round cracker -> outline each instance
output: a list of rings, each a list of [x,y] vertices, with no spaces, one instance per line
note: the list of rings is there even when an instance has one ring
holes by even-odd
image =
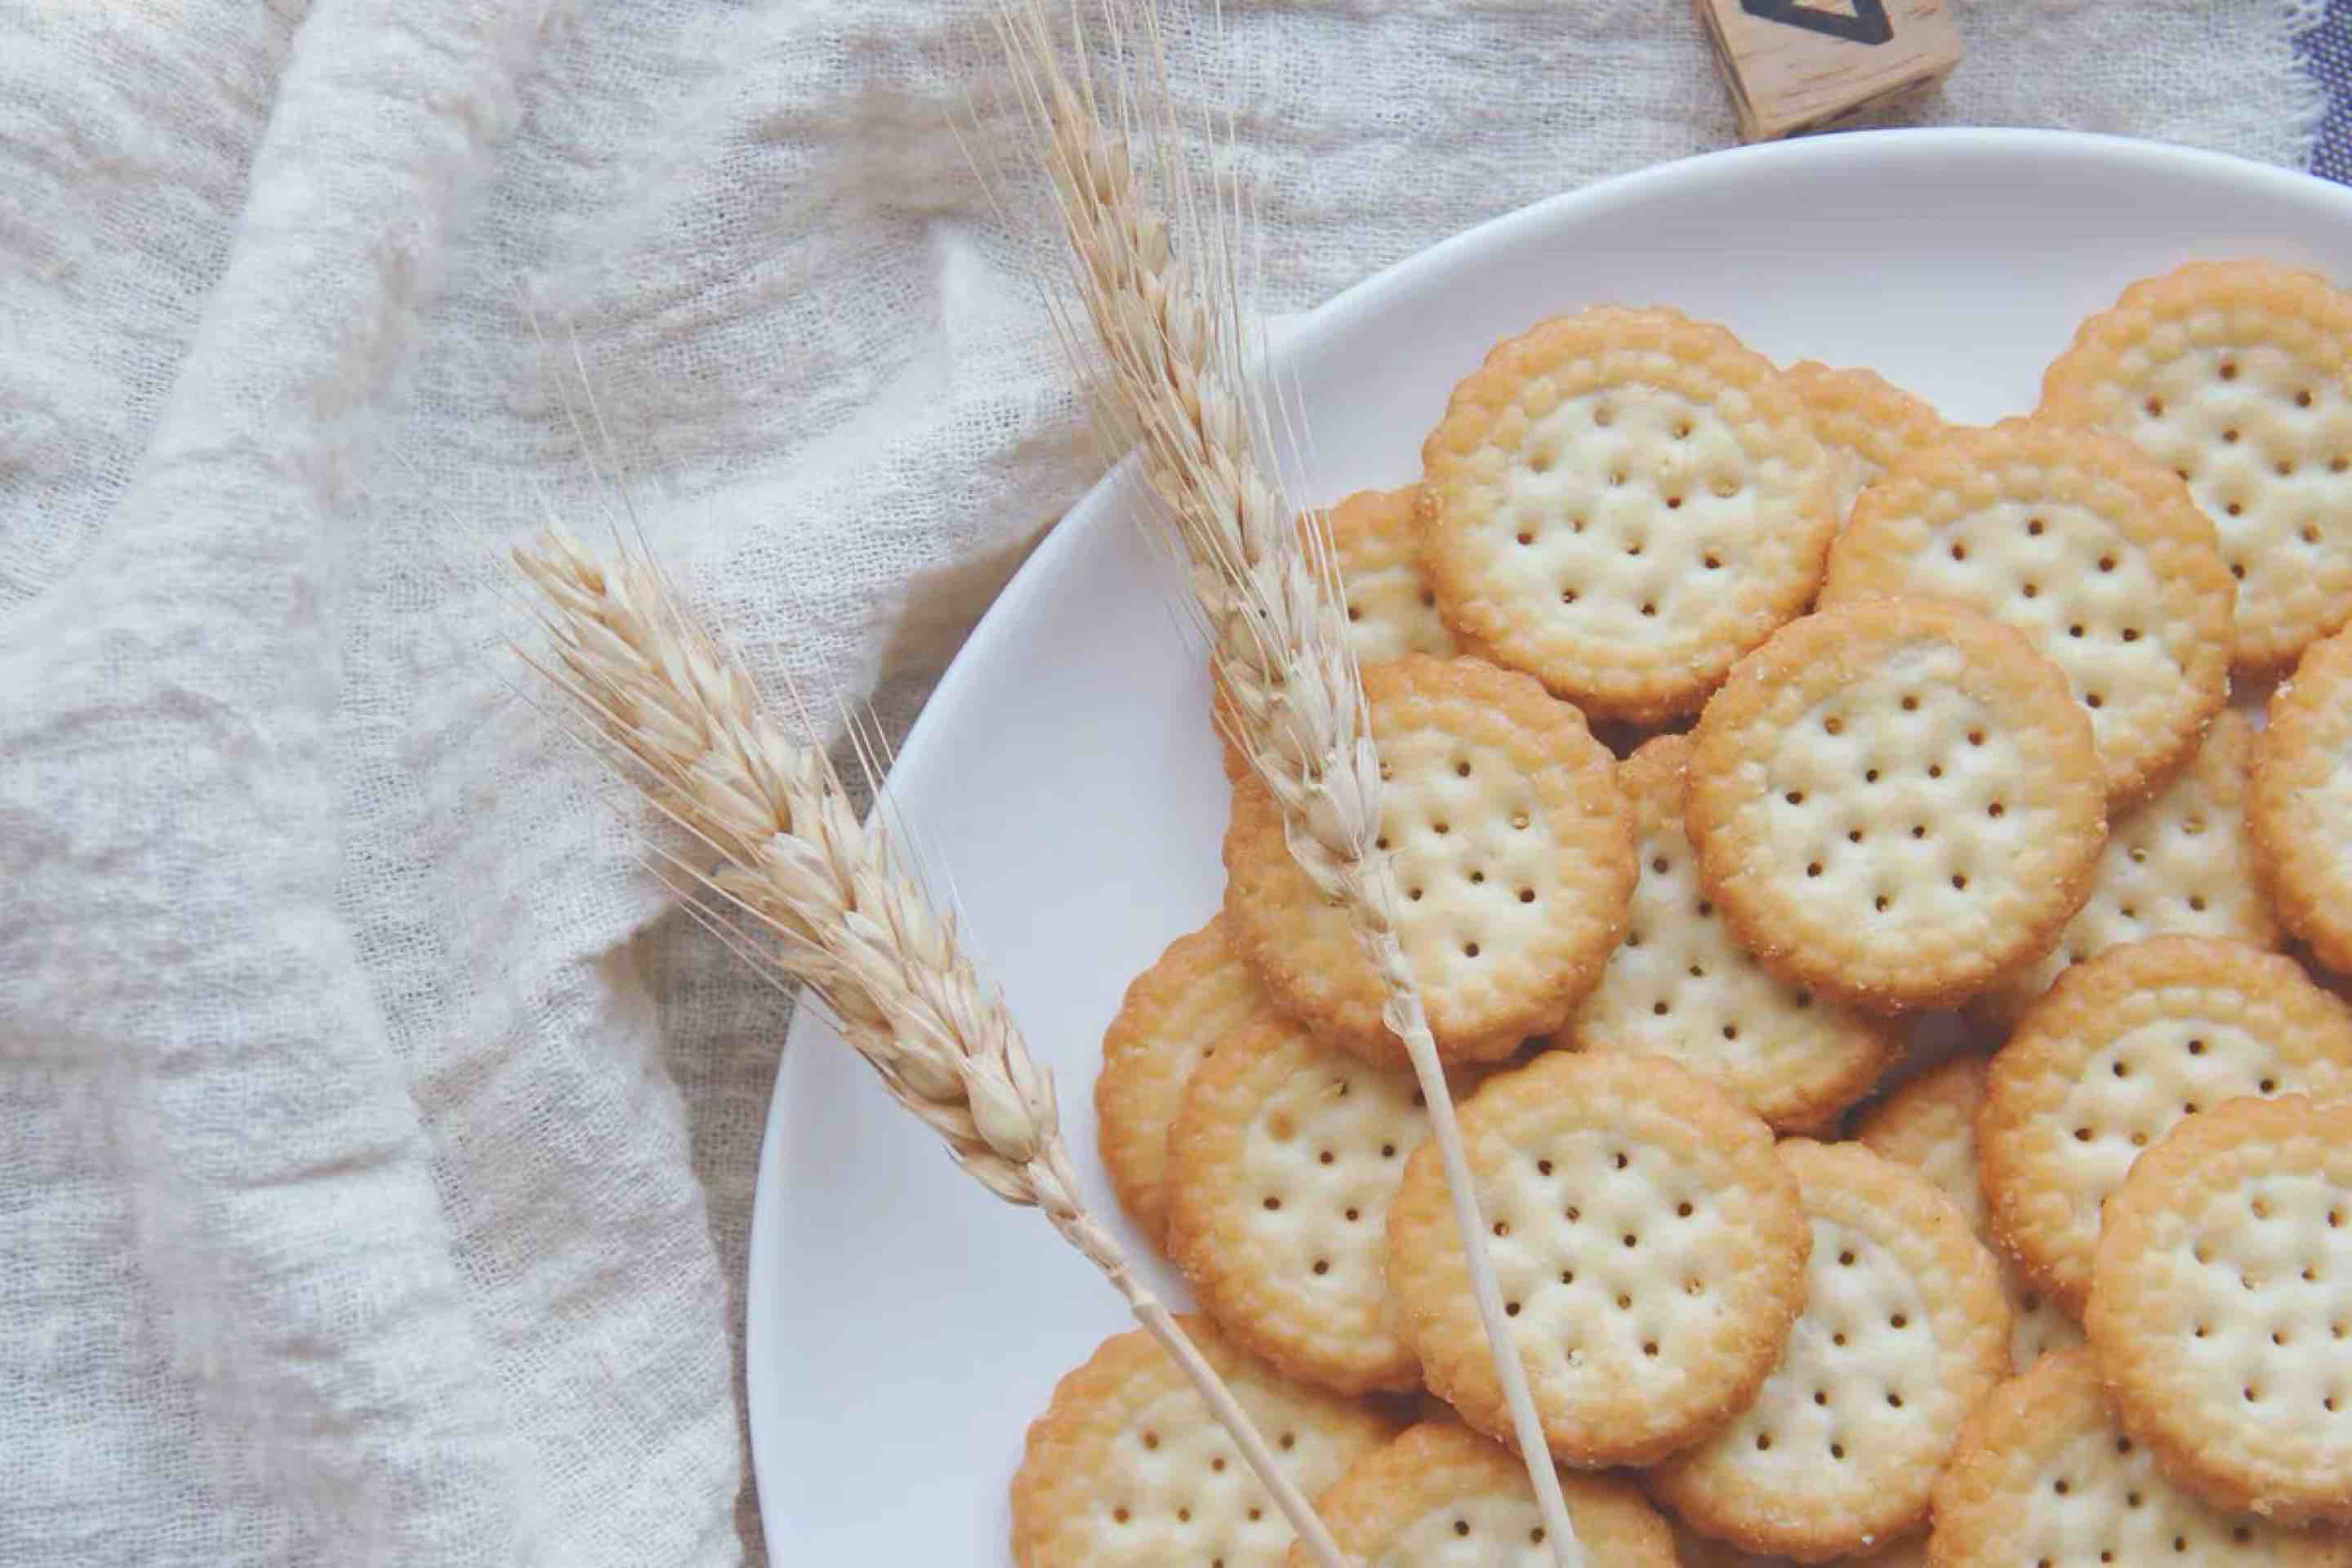
[[[1928,1568],[2016,1568],[2042,1564],[2225,1564],[2234,1568],[2342,1568],[2352,1557],[2343,1540],[2221,1514],[2166,1479],[2147,1449],[2118,1430],[2101,1394],[2097,1373],[2087,1351],[2052,1354],[1995,1391],[1975,1414],[1934,1491],[1934,1522],[1927,1547]]]
[[[1811,1563],[1850,1554],[1910,1531],[1925,1521],[1931,1486],[1972,1409],[2009,1372],[2010,1316],[1996,1265],[1956,1205],[1916,1172],[1854,1144],[1830,1145],[1796,1138],[1781,1143],[1779,1155],[1796,1173],[1811,1233],[1805,1305],[1781,1360],[1750,1405],[1723,1430],[1651,1472],[1651,1489],[1694,1527],[1750,1551],[1778,1552]]]
[[[1946,428],[1931,405],[1864,368],[1835,368],[1810,360],[1791,364],[1783,374],[1807,406],[1816,436],[1832,465],[1833,509],[1841,522],[1850,517],[1858,496],[1909,449],[1934,443]]]
[[[1705,1436],[1748,1402],[1778,1358],[1802,1299],[1807,1235],[1793,1176],[1773,1154],[1769,1128],[1711,1083],[1659,1058],[1554,1052],[1490,1080],[1461,1108],[1461,1130],[1507,1313],[1554,1458],[1577,1466],[1649,1463]],[[1429,1384],[1478,1430],[1507,1441],[1510,1422],[1474,1303],[1438,1150],[1426,1145],[1410,1163],[1389,1221],[1389,1275],[1406,1337],[1420,1355]]]
[[[1689,738],[1662,735],[1644,743],[1618,768],[1618,780],[1635,814],[1639,870],[1626,931],[1597,986],[1579,1012],[1568,1037],[1580,1049],[1638,1052],[1673,1059],[1717,1083],[1782,1131],[1819,1128],[1868,1091],[1900,1042],[1891,1026],[1870,1014],[1821,998],[1769,973],[1735,941],[1701,888],[1682,816]]]
[[[1114,1335],[1056,1384],[1049,1407],[1030,1427],[1024,1459],[1012,1482],[1013,1551],[1019,1568],[1154,1568],[1168,1562],[1223,1563],[1226,1568],[1279,1568],[1293,1531],[1178,1365],[1146,1331]],[[1177,1320],[1273,1447],[1285,1474],[1309,1497],[1336,1482],[1348,1467],[1391,1438],[1397,1425],[1365,1405],[1295,1384],[1225,1343],[1207,1319],[1187,1316]]]
[[[1496,1567],[1544,1568],[1553,1561],[1526,1469],[1515,1453],[1449,1420],[1416,1425],[1382,1447],[1362,1457],[1316,1504],[1339,1547],[1354,1558],[1387,1568],[1451,1568],[1471,1563]],[[1589,1568],[1676,1568],[1670,1529],[1635,1487],[1622,1480],[1565,1473],[1559,1478],[1582,1563]],[[1316,1568],[1303,1545],[1293,1543],[1289,1568]]]
[[[2256,732],[2246,714],[2227,708],[2215,718],[2196,757],[2150,797],[2113,818],[2086,899],[2046,955],[1969,1001],[1969,1013],[1990,1026],[2008,1026],[2050,987],[2063,969],[2121,943],[2170,934],[2210,936],[2272,949],[2281,941],[2278,924],[2256,876],[2255,845],[2247,816]]]
[[[2307,644],[2339,628],[2352,610],[2352,301],[2317,275],[2256,259],[2193,263],[2129,286],[2114,307],[2084,321],[2070,347],[2045,372],[2041,411],[2063,422],[2111,428],[2176,472],[2216,526],[2222,557],[2238,582],[2232,656],[2240,670],[2256,674],[2290,666]]]
[[[2188,759],[2227,698],[2233,583],[2221,557],[2213,528],[2174,474],[2117,437],[2035,419],[2011,419],[1987,429],[1950,429],[1938,443],[1906,452],[1864,496],[1832,549],[1820,600],[1824,606],[1863,598],[1916,596],[1963,604],[2023,632],[2065,675],[2090,719],[2111,804],[2141,797]]]
[[[1165,1226],[1162,1184],[1167,1163],[1168,1134],[1194,1066],[1213,1054],[1217,1038],[1239,1023],[1273,1014],[1262,985],[1230,941],[1225,917],[1219,914],[1200,930],[1174,941],[1150,968],[1130,984],[1102,1042],[1103,1066],[1094,1088],[1098,1151],[1114,1191],[1126,1212],[1156,1245],[1162,1245]]]
[[[1442,1056],[1491,1061],[1515,1053],[1528,1037],[1559,1029],[1594,983],[1622,933],[1634,872],[1632,813],[1615,782],[1613,761],[1572,707],[1549,696],[1535,680],[1472,658],[1412,658],[1363,670],[1369,727],[1379,745],[1384,779],[1380,848],[1391,855],[1402,903],[1397,929]],[[1377,1062],[1402,1063],[1404,1051],[1383,1020],[1387,994],[1361,947],[1348,909],[1327,899],[1291,858],[1278,805],[1257,779],[1237,784],[1224,844],[1225,907],[1238,942],[1279,1005],[1324,1039]]]
[[[1387,1213],[1410,1156],[1428,1137],[1428,1112],[1410,1069],[1372,1065],[1318,1045],[1290,1020],[1269,1015],[1234,1028],[1192,1077],[1168,1142],[1169,1248],[1202,1305],[1234,1340],[1292,1376],[1347,1394],[1419,1387],[1419,1363],[1396,1331],[1385,1271]]]
[[[2304,658],[2293,679],[2274,691],[2268,710],[2268,725],[2258,744],[2249,816],[2258,862],[2280,918],[2326,964],[2340,971],[2352,970],[2352,629],[2315,644]]]
[[[1738,658],[1811,598],[1835,523],[1830,470],[1802,402],[1771,365],[1723,329],[1666,310],[1604,307],[1548,321],[1497,345],[1453,395],[1445,416],[1423,445],[1427,565],[1441,611],[1459,633],[1596,715],[1649,723],[1696,708]]]
[[[2079,1312],[2088,1289],[2102,1205],[2141,1154],[2186,1117],[2239,1097],[2284,1093],[2338,1094],[2352,1090],[2352,1008],[2317,986],[2288,958],[2209,938],[2167,937],[2117,947],[2066,972],[1992,1060],[1978,1130],[1981,1174],[1994,1231],[2031,1279]]]
[[[2238,1100],[2187,1119],[2139,1161],[2105,1206],[2085,1321],[2096,1363],[2125,1431],[2152,1450],[2169,1478],[2221,1508],[2293,1523],[2352,1518],[2352,1104],[2319,1105],[2301,1095]]]
[[[1855,1130],[1855,1140],[1885,1158],[1915,1169],[1956,1204],[1974,1232],[1996,1256],[2011,1316],[2011,1365],[2021,1372],[2048,1351],[2071,1349],[2083,1343],[2083,1332],[2056,1300],[2034,1289],[2001,1252],[1992,1234],[1979,1173],[1974,1124],[1985,1097],[1987,1064],[1980,1057],[1963,1053],[1915,1078],[1870,1110]]]
[[[2089,723],[2059,670],[2012,629],[1955,605],[1891,599],[1847,604],[1792,622],[1747,658],[1708,705],[1695,731],[1685,814],[1704,886],[1744,946],[1785,978],[1881,1011],[1953,1004],[2042,954],[2083,901],[2105,836],[2104,789]]]

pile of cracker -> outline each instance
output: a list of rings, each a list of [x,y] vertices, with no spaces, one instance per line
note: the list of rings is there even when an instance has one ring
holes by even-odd
[[[1347,498],[1329,519],[1386,780],[1382,840],[1408,900],[1402,935],[1449,1070],[1507,1314],[1591,1567],[1855,1559],[1955,1567],[2351,1562],[2352,1016],[2324,965],[2352,967],[2352,300],[2315,276],[2244,259],[2196,265],[2132,286],[2051,364],[2032,416],[1964,429],[1866,371],[1773,365],[1724,330],[1663,309],[1592,308],[1504,341],[1454,392],[1410,489]],[[1424,1110],[1348,922],[1290,862],[1275,803],[1233,760],[1223,910],[1136,979],[1104,1041],[1099,1151],[1127,1210],[1192,1286],[1198,1334],[1350,1554],[1375,1564],[1549,1563],[1470,1290]],[[1114,1337],[1055,1391],[1012,1487],[1015,1556],[1025,1568],[1128,1563],[1243,1568],[1307,1560],[1188,1385],[1146,1338]],[[1938,1014],[1975,1047],[1924,1060],[1918,1019]]]

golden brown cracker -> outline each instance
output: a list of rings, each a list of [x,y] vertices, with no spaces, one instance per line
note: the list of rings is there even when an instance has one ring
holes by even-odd
[[[2223,558],[2237,582],[2233,645],[2235,664],[2247,674],[2284,669],[2313,641],[2339,628],[2352,613],[2352,301],[2317,275],[2256,259],[2194,263],[2129,286],[2114,307],[2084,321],[2072,344],[2045,372],[2041,412],[2060,421],[2112,429],[2176,472],[2216,526]]]
[[[1930,597],[1963,605],[2017,628],[2063,671],[2091,722],[2111,804],[2129,803],[2148,793],[2190,756],[2228,695],[2233,583],[2221,559],[2213,527],[2173,473],[2118,437],[2043,420],[2013,418],[1987,429],[1961,428],[1903,455],[1859,502],[1832,550],[1820,600],[1825,605],[1874,597]]]
[[[1752,1403],[1724,1429],[1652,1470],[1650,1487],[1689,1524],[1750,1552],[1777,1552],[1811,1563],[1849,1555],[1911,1532],[1925,1521],[1931,1487],[1971,1410],[2009,1372],[2010,1316],[1996,1265],[1956,1205],[1916,1173],[1855,1144],[1824,1144],[1800,1139],[1783,1142],[1779,1153],[1797,1174],[1811,1233],[1805,1304],[1782,1358]]]
[[[1410,1069],[1372,1065],[1318,1044],[1295,1022],[1270,1015],[1242,1025],[1221,1037],[1217,1053],[1192,1074],[1169,1140],[1169,1247],[1202,1305],[1234,1339],[1289,1375],[1343,1393],[1419,1388],[1419,1363],[1396,1330],[1386,1276],[1385,1224],[1409,1155],[1428,1137],[1428,1114]]]
[[[2151,1450],[2169,1478],[2220,1508],[2289,1523],[2352,1519],[2352,1104],[2293,1096],[2234,1100],[2185,1120],[2138,1161],[2105,1205],[2085,1321],[2096,1363],[2125,1431]]]
[[[1551,1553],[1525,1468],[1514,1452],[1448,1419],[1415,1426],[1384,1447],[1360,1458],[1316,1504],[1340,1549],[1360,1561],[1390,1568],[1451,1568],[1474,1563],[1485,1568],[1549,1568]],[[1563,1473],[1559,1479],[1583,1563],[1590,1568],[1675,1568],[1675,1555],[1668,1526],[1635,1487],[1622,1479]],[[1294,1543],[1289,1568],[1316,1568],[1304,1547]]]
[[[2089,723],[2057,669],[2012,629],[1958,607],[1926,601],[1881,600],[1847,603],[1791,623],[1741,662],[1696,727],[1685,813],[1705,889],[1743,945],[1785,979],[1882,1011],[1953,1004],[2041,955],[2082,903],[2105,836],[2104,789]]]
[[[1665,310],[1603,307],[1547,321],[1497,345],[1453,394],[1445,416],[1423,446],[1427,567],[1445,619],[1500,661],[1528,671],[1593,715],[1648,723],[1696,709],[1738,658],[1811,600],[1835,522],[1830,469],[1802,401],[1774,368],[1722,328]]]
[[[1192,1068],[1213,1052],[1217,1038],[1238,1023],[1273,1013],[1263,988],[1229,939],[1226,920],[1221,913],[1201,929],[1171,942],[1154,964],[1130,984],[1102,1042],[1103,1067],[1094,1087],[1098,1152],[1122,1207],[1156,1246],[1162,1243],[1165,1223],[1162,1185],[1169,1132]]]
[[[2304,657],[2293,679],[2279,686],[2268,707],[2268,724],[2258,744],[2249,817],[2259,866],[2281,921],[2310,946],[2320,962],[2340,971],[2352,970],[2352,630],[2315,644]]]
[[[1632,814],[1614,778],[1614,763],[1576,711],[1528,678],[1472,658],[1442,660],[1415,657],[1363,670],[1370,728],[1379,745],[1384,777],[1380,850],[1390,856],[1403,900],[1397,929],[1441,1053],[1450,1059],[1499,1060],[1528,1037],[1559,1028],[1597,978],[1622,932],[1634,873]],[[1261,783],[1250,778],[1236,785],[1224,846],[1227,912],[1236,938],[1278,1004],[1324,1039],[1377,1062],[1402,1062],[1402,1047],[1383,1022],[1386,993],[1360,945],[1349,910],[1326,898],[1292,860],[1278,806]]]
[[[1030,1427],[1024,1459],[1012,1482],[1013,1551],[1019,1568],[1154,1568],[1168,1562],[1223,1563],[1227,1568],[1281,1568],[1293,1531],[1177,1364],[1145,1330],[1113,1336],[1056,1385],[1048,1409]],[[1206,1319],[1185,1316],[1180,1323],[1270,1443],[1287,1478],[1310,1496],[1335,1483],[1353,1462],[1389,1441],[1397,1426],[1369,1405],[1295,1384],[1224,1342]]]
[[[2051,1354],[1994,1392],[1974,1415],[1935,1489],[1928,1568],[2019,1568],[2022,1565],[2207,1563],[2245,1568],[2343,1568],[2352,1558],[2342,1538],[2294,1531],[2218,1511],[2168,1481],[2148,1452],[2116,1426],[2087,1350]]]
[[[1748,1402],[1779,1356],[1802,1299],[1807,1236],[1792,1173],[1774,1156],[1768,1127],[1714,1085],[1660,1058],[1554,1051],[1490,1080],[1461,1108],[1461,1127],[1506,1310],[1554,1457],[1580,1467],[1652,1462],[1709,1434]],[[1389,1218],[1389,1273],[1405,1334],[1421,1357],[1428,1383],[1475,1428],[1503,1439],[1510,1424],[1471,1294],[1442,1164],[1427,1146],[1410,1163]]]
[[[2140,1155],[2186,1117],[2247,1095],[2352,1092],[2352,1008],[2316,986],[2291,959],[2211,939],[2168,937],[2120,946],[2066,971],[1993,1058],[1977,1131],[1980,1170],[1994,1231],[2031,1279],[2079,1312],[2089,1286],[2102,1206]]]

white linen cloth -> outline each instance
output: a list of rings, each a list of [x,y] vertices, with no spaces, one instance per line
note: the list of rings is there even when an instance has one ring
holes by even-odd
[[[500,640],[527,626],[499,555],[546,504],[593,534],[601,495],[562,392],[575,336],[651,543],[761,671],[826,701],[870,693],[900,728],[988,595],[1094,471],[1044,313],[957,144],[967,85],[999,79],[973,0],[0,0],[0,1554],[6,1564],[715,1564],[762,1560],[737,1389],[744,1241],[758,1138],[786,1007],[667,905],[585,760],[515,699]],[[1476,220],[1601,175],[1728,143],[1727,106],[1684,0],[1226,0],[1226,37],[1181,46],[1181,91],[1234,110],[1239,167],[1266,229],[1265,304],[1291,311]],[[2317,6],[2288,0],[1970,0],[1963,69],[1916,119],[2074,127],[2180,141],[2300,165],[2322,107],[2291,46]],[[977,151],[1020,168],[1004,121],[987,119]]]

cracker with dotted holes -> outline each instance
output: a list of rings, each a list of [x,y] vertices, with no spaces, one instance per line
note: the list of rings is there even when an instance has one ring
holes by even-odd
[[[1742,661],[1696,726],[1685,811],[1704,886],[1742,945],[1784,978],[1883,1012],[1953,1004],[2042,954],[2083,901],[2105,836],[2104,787],[2087,715],[2070,697],[2064,675],[2014,630],[1959,607],[1925,601],[1857,601],[1792,622]]]
[[[2258,865],[2282,921],[2310,946],[2320,962],[2340,971],[2352,970],[2352,629],[2314,645],[2290,680],[2272,694],[2266,729],[2258,743],[2249,816]]]
[[[2290,666],[2306,645],[2343,626],[2352,612],[2352,300],[2316,275],[2249,259],[2193,264],[2128,287],[2116,306],[2084,321],[2071,347],[2044,373],[2042,411],[2063,422],[2112,428],[2178,474],[2217,527],[2223,559],[2238,581],[2232,658],[2242,673],[2266,672]]]
[[[1812,598],[1835,521],[1830,469],[1802,402],[1772,365],[1724,330],[1667,310],[1603,307],[1550,320],[1498,344],[1454,393],[1444,419],[1424,443],[1423,492],[1428,572],[1444,618],[1503,663],[1535,673],[1554,691],[1595,715],[1648,723],[1696,709],[1737,659]]]
[[[1807,1234],[1793,1175],[1774,1155],[1769,1128],[1713,1084],[1661,1058],[1553,1052],[1489,1081],[1461,1108],[1461,1129],[1510,1327],[1554,1458],[1582,1467],[1651,1463],[1708,1435],[1748,1403],[1779,1357],[1802,1300]],[[1507,1441],[1510,1422],[1475,1308],[1438,1151],[1427,1145],[1411,1160],[1389,1220],[1389,1275],[1402,1323],[1429,1383],[1474,1427]]]
[[[1733,939],[1698,884],[1694,856],[1682,825],[1685,776],[1691,743],[1686,736],[1662,736],[1647,742],[1619,767],[1619,781],[1635,813],[1639,869],[1625,934],[1570,1029],[1577,1048],[1645,1053],[1675,1060],[1725,1088],[1781,1131],[1816,1128],[1867,1092],[1899,1043],[1889,1025],[1869,1014],[1811,994],[1769,973]]]
[[[2085,1321],[2094,1356],[2125,1431],[2150,1449],[2171,1479],[2221,1508],[2291,1523],[2352,1519],[2352,1306],[2345,1288],[2352,1270],[2352,1104],[2319,1105],[2303,1095],[2239,1100],[2186,1120],[2139,1161],[2106,1205]]]
[[[1906,451],[1936,441],[1946,427],[1932,406],[1865,368],[1832,368],[1813,360],[1792,363],[1783,374],[1805,404],[1833,473],[1833,510],[1841,523],[1850,516],[1857,497]]]
[[[2224,1568],[2342,1568],[2352,1562],[2352,1548],[2340,1539],[2221,1514],[2166,1479],[2149,1453],[2116,1426],[2087,1350],[2046,1355],[2027,1372],[2001,1385],[1977,1411],[1936,1488],[1927,1556],[1928,1568],[2074,1568],[2078,1564],[2113,1564],[2125,1568],[2161,1563]]]
[[[2011,1315],[2011,1365],[2021,1372],[2047,1352],[2074,1348],[2084,1342],[2081,1331],[2056,1300],[2033,1289],[2000,1251],[1992,1234],[1979,1179],[1974,1122],[1984,1100],[1987,1064],[1977,1056],[1961,1054],[1910,1080],[1866,1113],[1854,1132],[1856,1141],[1884,1157],[1916,1170],[1957,1205],[1973,1230],[1997,1255]]]
[[[1516,1453],[1445,1419],[1412,1426],[1390,1444],[1359,1459],[1316,1506],[1343,1552],[1381,1568],[1548,1568],[1553,1560],[1526,1470]],[[1612,1479],[1563,1473],[1559,1479],[1586,1568],[1676,1568],[1669,1526],[1631,1483]],[[1304,1546],[1293,1544],[1289,1568],[1316,1568]]]
[[[1780,1156],[1796,1175],[1811,1235],[1805,1308],[1792,1329],[1785,1353],[1751,1404],[1723,1430],[1651,1471],[1650,1489],[1693,1527],[1742,1547],[1814,1563],[1864,1551],[1923,1523],[1932,1485],[1970,1411],[2009,1372],[2010,1316],[1996,1264],[1955,1204],[1916,1172],[1859,1146],[1791,1139],[1780,1144]]]
[[[1291,1020],[1267,1016],[1235,1027],[1192,1075],[1168,1139],[1169,1248],[1202,1306],[1239,1342],[1291,1376],[1348,1394],[1420,1387],[1419,1363],[1396,1331],[1386,1277],[1385,1226],[1390,1205],[1411,1153],[1428,1137],[1428,1114],[1411,1069],[1373,1065],[1318,1045]]]
[[[1362,670],[1369,729],[1379,743],[1384,778],[1380,849],[1391,856],[1403,900],[1397,929],[1441,1054],[1450,1059],[1500,1059],[1528,1037],[1559,1028],[1598,978],[1622,932],[1634,873],[1632,814],[1614,779],[1614,763],[1574,708],[1548,695],[1535,680],[1470,658],[1444,661],[1418,656]],[[1292,859],[1276,802],[1255,776],[1236,783],[1224,845],[1225,907],[1238,942],[1279,1005],[1326,1040],[1377,1062],[1403,1063],[1403,1048],[1382,1021],[1386,996],[1345,908],[1326,899]]]
[[[1730,1544],[1712,1539],[1675,1521],[1674,1535],[1679,1568],[1792,1568],[1791,1560],[1782,1556],[1746,1552]],[[1843,1560],[1853,1568],[1926,1568],[1926,1534],[1916,1533],[1882,1549]]]
[[[1224,1568],[1279,1568],[1293,1531],[1179,1367],[1147,1331],[1137,1330],[1113,1337],[1057,1384],[1048,1408],[1029,1428],[1025,1453],[1011,1489],[1013,1556],[1020,1568],[1150,1568],[1171,1563],[1223,1563]],[[1265,1365],[1228,1346],[1207,1320],[1185,1315],[1178,1320],[1274,1448],[1285,1473],[1309,1497],[1336,1482],[1350,1465],[1393,1436],[1397,1425],[1366,1405],[1289,1383]]]
[[[2228,708],[2216,717],[2196,757],[2149,798],[2114,817],[2086,900],[2047,955],[1970,1001],[1968,1010],[1982,1024],[2006,1027],[2046,991],[2063,969],[2117,944],[2170,933],[2227,938],[2266,949],[2278,945],[2279,931],[2269,901],[2256,879],[2254,843],[2246,814],[2256,733],[2246,714]]]
[[[1213,1055],[1217,1040],[1234,1026],[1274,1014],[1262,986],[1230,940],[1227,919],[1220,913],[1200,930],[1175,940],[1150,967],[1130,984],[1102,1042],[1103,1066],[1094,1088],[1098,1151],[1114,1191],[1128,1215],[1158,1245],[1165,1231],[1164,1191],[1169,1134],[1192,1072],[1202,1060]]]
[[[1444,658],[1465,652],[1438,612],[1421,564],[1422,532],[1417,484],[1389,490],[1365,490],[1349,494],[1324,512],[1333,567],[1347,607],[1349,640],[1360,666],[1388,662],[1416,653]],[[1227,779],[1239,779],[1246,766],[1232,743],[1226,724],[1218,725]]]
[[[2111,804],[2138,799],[2188,759],[2227,698],[2233,583],[2221,557],[2213,528],[2176,476],[2119,438],[2040,420],[2011,419],[1987,429],[1958,429],[1900,458],[1859,501],[1832,550],[1820,600],[1824,606],[1863,598],[1924,596],[1964,605],[2020,629],[2062,669],[2089,716]]]
[[[2352,1008],[2315,985],[2293,960],[2235,943],[2194,937],[2167,937],[2120,946],[2066,971],[1992,1060],[1978,1126],[1980,1173],[1995,1234],[2033,1282],[2079,1313],[2087,1290],[2104,1204],[2144,1150],[2162,1139],[2183,1118],[2244,1096],[2302,1093],[2327,1096],[2352,1091]]]

